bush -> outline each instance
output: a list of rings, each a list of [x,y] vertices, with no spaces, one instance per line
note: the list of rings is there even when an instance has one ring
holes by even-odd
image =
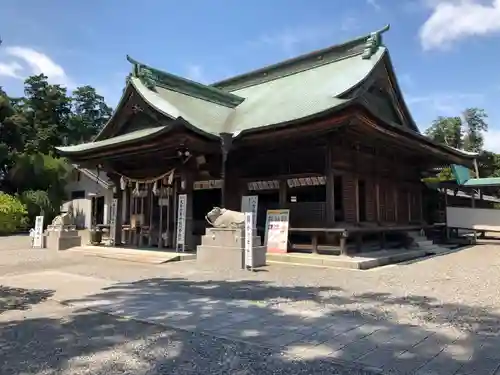
[[[0,235],[10,234],[15,232],[25,227],[27,211],[25,205],[16,197],[0,192]]]

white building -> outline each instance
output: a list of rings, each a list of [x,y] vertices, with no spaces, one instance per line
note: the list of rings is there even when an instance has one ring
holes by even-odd
[[[104,172],[99,172],[83,168],[75,167],[66,188],[68,200],[61,206],[61,211],[66,212],[72,211],[75,223],[78,229],[91,228],[93,215],[95,214],[96,224],[109,224],[110,210],[113,197],[113,186]]]

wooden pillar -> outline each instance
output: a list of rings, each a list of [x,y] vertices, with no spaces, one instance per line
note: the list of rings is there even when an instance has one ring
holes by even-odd
[[[159,219],[158,228],[158,241],[157,245],[159,249],[163,248],[164,244],[163,237],[162,238],[163,230],[163,207],[160,203],[163,199],[164,194],[163,196],[164,189],[160,182],[158,198]],[[167,213],[170,208],[170,201],[168,201],[169,205],[167,205]],[[169,233],[168,236],[170,236]],[[167,223],[168,225],[168,220]]]
[[[288,203],[287,196],[288,191],[287,180],[285,179],[280,179],[279,182],[279,207],[283,209],[283,208],[287,208],[287,201]]]
[[[154,195],[152,191],[153,185],[151,182],[148,187],[149,207],[149,219],[148,242],[148,246],[152,246],[153,220],[153,211]]]
[[[325,174],[326,180],[326,221],[327,227],[333,227],[335,223],[335,201],[334,178],[335,178],[333,169],[332,168],[332,157],[333,159],[331,141],[332,140],[328,139],[326,150]]]
[[[418,197],[417,195],[418,200],[419,212],[419,216],[418,218],[419,222],[422,222],[424,218],[423,209],[423,192],[422,188],[419,188],[418,193]]]
[[[188,250],[195,250],[196,245],[195,242],[195,237],[193,233],[194,226],[193,211],[193,194],[194,174],[192,170],[186,169],[183,173],[184,189],[183,191],[186,195],[186,211],[185,242],[185,248]]]
[[[172,248],[176,247],[177,225],[177,219],[178,201],[179,181],[174,177],[172,185],[172,197],[171,201],[172,209],[172,220],[173,224],[172,229],[172,233],[169,233],[169,238],[171,238],[172,239],[168,242],[170,243]]]
[[[398,191],[396,186],[393,186],[394,192],[393,199],[394,197],[394,215],[395,223],[398,223]]]
[[[380,200],[380,184],[378,176],[376,178],[375,187],[376,199],[376,220],[379,225],[381,223],[381,219]]]
[[[226,208],[227,199],[226,194],[228,180],[226,174],[227,164],[228,155],[232,145],[232,137],[233,137],[232,133],[220,133],[221,147],[222,160],[221,171],[221,178],[222,182],[221,191],[221,207]]]
[[[357,176],[354,178],[355,198],[355,202],[356,224],[359,224],[360,222],[360,214],[359,195],[359,179]]]
[[[116,213],[115,221],[114,226],[115,224],[114,232],[115,230],[115,235],[114,246],[121,246],[122,242],[122,229],[123,217],[122,212],[124,204],[123,193],[120,189],[120,185],[115,183],[115,186],[113,194],[113,198],[117,200],[116,203],[116,209],[115,213]]]
[[[412,201],[411,198],[412,196],[410,188],[407,193],[408,212],[408,223],[411,223],[412,221],[412,212],[411,205]]]

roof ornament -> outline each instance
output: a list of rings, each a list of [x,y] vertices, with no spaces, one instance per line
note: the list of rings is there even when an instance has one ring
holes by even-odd
[[[382,34],[389,30],[391,25],[387,24],[386,26],[379,30],[371,33],[370,34],[365,43],[365,47],[362,56],[363,59],[369,59],[376,53],[378,49],[382,44]]]
[[[138,75],[137,76],[145,86],[149,89],[153,91],[156,91],[156,82],[154,78],[154,76],[151,70],[147,68],[140,66],[142,67],[139,67]]]
[[[132,77],[139,78],[142,84],[152,91],[156,91],[156,82],[155,77],[151,69],[141,64],[137,61],[133,59],[127,54],[127,59],[133,66],[131,75],[128,77],[127,81]]]

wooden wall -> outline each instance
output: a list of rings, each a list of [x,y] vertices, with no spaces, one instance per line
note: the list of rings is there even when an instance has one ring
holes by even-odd
[[[392,156],[390,152],[384,153],[372,147],[365,147],[361,145],[354,146],[347,144],[350,142],[337,142],[332,149],[332,157],[331,164],[335,174],[343,177],[342,189],[345,221],[349,223],[356,223],[358,219],[357,203],[358,191],[358,179],[365,181],[366,222],[377,222],[377,204],[376,187],[378,181],[379,191],[379,222],[384,223],[391,223],[406,224],[420,221],[421,209],[420,209],[422,189],[419,170],[414,161],[401,155]]]

